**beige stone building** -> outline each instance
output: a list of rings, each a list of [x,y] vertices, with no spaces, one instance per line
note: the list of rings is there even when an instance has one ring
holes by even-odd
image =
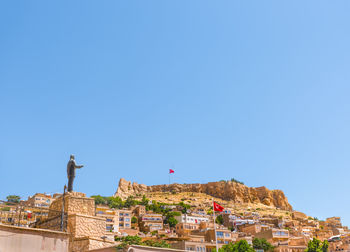
[[[278,246],[279,245],[284,244],[288,245],[289,235],[289,231],[285,229],[277,229],[273,228],[273,229],[266,230],[255,234],[255,237],[260,238],[264,238],[274,246]]]
[[[207,252],[211,252],[213,245],[215,248],[215,244],[209,243],[204,241],[197,241],[193,239],[189,240],[184,240],[176,242],[171,244],[172,248],[184,251],[192,251]],[[221,244],[220,248],[222,246]]]
[[[140,217],[145,214],[146,214],[146,207],[143,205],[137,205],[133,210],[133,212],[136,217]]]
[[[154,214],[148,213],[150,214],[145,214],[140,217],[139,220],[139,225],[140,231],[145,232],[149,232],[162,230],[163,228],[163,216],[160,214]]]
[[[48,208],[55,199],[55,198],[50,195],[41,193],[37,193],[30,197],[28,197],[27,204],[28,206],[37,207],[41,207]]]
[[[105,218],[106,222],[106,232],[118,232],[119,230],[119,218],[115,210],[113,209],[111,209],[107,206],[103,206],[99,205],[97,206],[96,207],[96,216],[100,217]]]
[[[118,217],[119,224],[119,228],[120,232],[126,229],[131,229],[131,224],[132,214],[131,210],[123,209],[119,209],[121,210],[116,210],[116,214]]]
[[[255,235],[255,234],[266,230],[271,229],[271,227],[267,225],[259,223],[256,223],[252,224],[247,224],[241,225],[238,230],[248,235]]]
[[[200,228],[200,224],[186,223],[177,223],[175,227],[175,232],[180,236],[186,236],[190,235],[192,231],[197,230]]]
[[[341,218],[339,217],[329,217],[331,218],[327,218],[325,222],[326,225],[330,227],[339,228],[343,227],[342,226],[341,222]]]
[[[216,235],[218,243],[219,244],[227,244],[231,242],[234,243],[238,238],[238,233],[231,232],[230,230],[226,229],[219,228],[217,229],[216,230]],[[214,241],[215,243],[215,230],[213,229],[209,229],[211,230],[207,230],[205,234],[205,238],[207,242],[211,242]]]
[[[106,230],[107,232],[111,232],[118,233],[127,232],[132,228],[131,221],[133,214],[132,216],[132,211],[127,209],[117,209],[117,210],[109,208],[108,206],[103,206],[100,205],[96,206],[96,216],[100,217],[105,218],[106,222]]]
[[[44,208],[40,208],[24,206],[19,205],[9,206],[3,205],[5,206],[0,206],[0,223],[24,227],[29,227],[29,225],[39,219],[44,219],[48,217],[48,209]]]

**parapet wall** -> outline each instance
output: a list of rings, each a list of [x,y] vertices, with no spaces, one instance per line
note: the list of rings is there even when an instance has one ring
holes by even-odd
[[[0,224],[0,251],[8,252],[15,251],[37,252],[39,251],[46,252],[50,252],[54,251],[59,252],[68,252],[69,237],[67,233],[41,229],[10,226]]]

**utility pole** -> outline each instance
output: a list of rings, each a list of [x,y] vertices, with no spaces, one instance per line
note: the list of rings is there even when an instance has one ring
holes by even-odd
[[[64,217],[65,201],[65,197],[66,185],[64,185],[64,189],[62,197],[62,206],[61,221],[61,230],[63,233],[64,229]]]
[[[218,245],[217,238],[216,223],[215,210],[214,203],[214,199],[212,199],[213,212],[214,226],[215,240],[216,248],[216,252],[218,252]]]
[[[19,207],[19,211],[18,224],[18,228],[20,225],[21,213],[22,209],[20,205]]]

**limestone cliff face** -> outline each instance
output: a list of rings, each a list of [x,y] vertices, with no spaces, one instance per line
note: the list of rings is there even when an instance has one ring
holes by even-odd
[[[237,203],[261,203],[270,206],[274,206],[284,210],[292,210],[292,206],[288,202],[288,201],[282,190],[270,190],[265,187],[249,187],[239,183],[229,181],[211,182],[204,184],[181,184],[159,185],[147,186],[143,184],[132,183],[122,178],[121,177],[117,191],[114,196],[118,196],[124,199],[130,195],[143,194],[153,192],[173,192],[177,193],[182,192],[191,192],[204,193],[224,200],[233,201]]]

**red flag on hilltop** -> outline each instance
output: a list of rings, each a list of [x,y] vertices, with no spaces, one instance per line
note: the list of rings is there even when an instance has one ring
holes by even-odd
[[[214,211],[222,212],[224,209],[225,208],[215,202],[213,202],[213,207]]]
[[[174,170],[170,169],[169,170],[169,174],[174,173]]]

